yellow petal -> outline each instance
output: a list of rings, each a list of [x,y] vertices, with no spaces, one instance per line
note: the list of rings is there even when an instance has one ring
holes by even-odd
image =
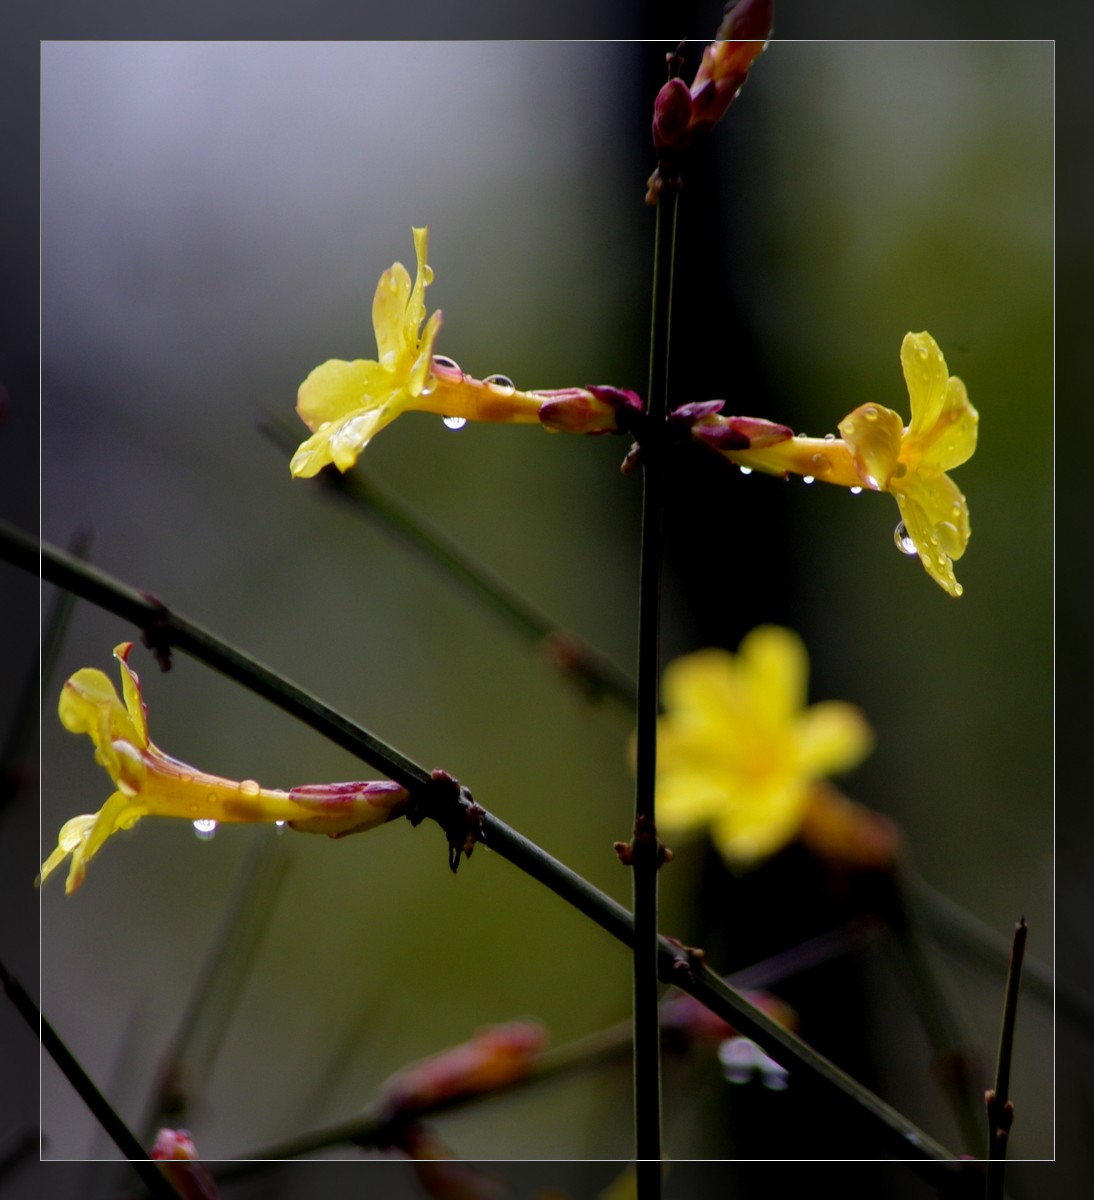
[[[804,814],[807,796],[803,785],[795,780],[779,786],[757,790],[747,803],[726,807],[712,825],[712,837],[721,854],[731,865],[743,869],[751,867],[784,847],[796,836]]]
[[[310,430],[317,432],[324,423],[340,421],[362,408],[367,407],[373,397],[384,397],[391,386],[392,376],[374,360],[329,360],[311,371],[298,390],[297,412]]]
[[[963,381],[956,377],[951,377],[948,382],[944,403],[934,428],[924,435],[921,456],[921,462],[944,472],[958,466],[969,459],[975,451],[978,437],[978,414],[969,401]]]
[[[911,405],[910,435],[915,438],[922,437],[934,428],[942,408],[947,390],[948,372],[942,352],[931,335],[925,332],[908,333],[903,340],[901,350],[901,362]]]
[[[813,705],[801,714],[798,731],[798,744],[801,767],[804,772],[815,777],[839,773],[858,765],[872,750],[874,743],[873,732],[862,711],[853,705],[838,701],[827,701]]]
[[[67,680],[62,690],[58,705],[58,714],[63,725],[72,732],[89,734],[96,748],[95,759],[117,780],[120,769],[120,762],[114,746],[115,741],[129,742],[135,745],[142,745],[141,733],[119,699],[113,684],[103,672],[94,668],[85,668],[78,671]]]
[[[726,786],[727,778],[725,773],[696,767],[682,767],[677,770],[659,770],[657,775],[656,812],[657,825],[662,832],[672,835],[686,834],[704,829],[724,811],[729,801]]]
[[[381,275],[374,295],[372,313],[374,330],[381,363],[389,367],[405,353],[411,342],[416,341],[419,322],[410,325],[407,306],[411,296],[411,283],[409,274],[401,262],[397,262]]]
[[[895,493],[906,530],[914,542],[920,559],[929,575],[953,597],[961,596],[963,589],[956,579],[953,569],[953,560],[960,558],[964,552],[971,532],[967,504],[963,495],[945,473],[931,478],[921,473],[908,478],[904,490]]]
[[[120,666],[124,700],[128,714],[138,735],[138,740],[135,744],[142,748],[148,746],[147,719],[147,710],[144,703],[139,678],[129,666],[127,660],[133,644],[128,641],[116,646],[113,653]]]
[[[741,641],[738,656],[749,711],[754,714],[766,725],[776,727],[786,722],[805,703],[808,674],[808,657],[801,639],[789,629],[772,625],[756,627]]]
[[[839,431],[852,452],[856,469],[864,484],[874,490],[886,490],[899,458],[903,434],[903,423],[899,415],[892,410],[876,404],[867,404],[858,407],[838,424]]]

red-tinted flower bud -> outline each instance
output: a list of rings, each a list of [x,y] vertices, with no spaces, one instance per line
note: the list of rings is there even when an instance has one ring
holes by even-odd
[[[694,427],[694,435],[718,450],[737,450],[758,449],[791,439],[794,433],[789,427],[758,418],[716,416]]]
[[[199,1156],[191,1134],[188,1130],[161,1128],[157,1134],[151,1153],[151,1159],[160,1163],[160,1169],[177,1193],[185,1200],[217,1200],[219,1193],[211,1173],[198,1161]]]
[[[668,81],[660,90],[654,104],[653,129],[653,144],[658,155],[682,149],[690,140],[689,128],[692,118],[692,97],[686,84],[677,77]]]

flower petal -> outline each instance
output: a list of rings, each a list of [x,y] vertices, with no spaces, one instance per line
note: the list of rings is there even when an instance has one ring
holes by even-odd
[[[142,744],[141,736],[130,715],[119,699],[113,684],[103,672],[95,668],[85,668],[78,671],[67,680],[62,690],[58,705],[58,714],[63,725],[72,732],[89,734],[96,748],[95,758],[116,780],[120,769],[118,754],[114,747],[114,741],[126,741],[136,745]]]
[[[373,360],[330,360],[313,369],[298,389],[296,409],[302,420],[314,434],[325,423],[343,420],[357,410],[368,406],[371,397],[385,395],[392,385],[392,375]]]
[[[902,341],[901,360],[911,406],[909,433],[914,439],[929,434],[938,420],[947,392],[948,371],[941,350],[931,335],[925,332],[908,333]]]
[[[136,745],[145,749],[149,742],[147,728],[147,708],[143,701],[143,696],[139,678],[128,664],[128,656],[132,649],[133,642],[124,642],[115,647],[113,652],[120,665],[124,700],[128,714],[139,736]]]
[[[781,849],[796,837],[805,811],[807,794],[802,783],[795,778],[754,792],[745,803],[725,807],[713,823],[711,831],[713,840],[724,858],[738,868],[749,868]]]
[[[406,351],[409,341],[416,339],[417,323],[412,326],[408,339],[408,316],[407,307],[411,294],[411,282],[408,272],[401,262],[397,262],[382,273],[374,294],[372,316],[380,363],[390,368]]]
[[[805,704],[808,674],[808,657],[801,639],[789,629],[772,625],[756,627],[740,642],[738,660],[749,711],[759,717],[766,725],[777,727],[790,719]]]
[[[978,414],[969,401],[964,384],[958,377],[950,377],[941,411],[933,429],[922,437],[921,462],[942,471],[947,471],[962,464],[970,458],[976,449],[978,434]]]
[[[947,475],[924,476],[922,472],[910,477],[903,489],[895,493],[905,527],[915,543],[919,557],[929,575],[953,597],[961,596],[963,589],[956,579],[953,569],[953,561],[962,557],[971,533],[967,503],[964,496]]]
[[[815,704],[802,713],[797,731],[801,770],[814,777],[839,773],[858,765],[870,752],[875,744],[873,732],[862,711],[854,705],[838,701],[828,701]]]
[[[873,490],[886,490],[899,458],[903,433],[902,418],[892,410],[876,404],[866,404],[855,409],[838,424],[839,431],[852,452],[856,469],[864,484]]]

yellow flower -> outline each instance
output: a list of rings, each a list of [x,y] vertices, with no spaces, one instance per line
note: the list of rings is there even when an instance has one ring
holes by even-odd
[[[931,578],[956,598],[964,591],[954,575],[953,563],[964,554],[971,532],[967,500],[946,473],[968,460],[976,449],[979,419],[960,378],[949,376],[943,354],[929,332],[907,333],[901,346],[901,359],[911,407],[911,422],[906,428],[897,412],[874,403],[859,406],[839,423],[840,438],[789,437],[765,445],[749,444],[747,435],[737,431],[746,419],[708,415],[693,426],[693,434],[741,466],[778,474],[790,472],[852,488],[888,492],[896,498],[902,520],[896,531],[896,542],[904,552],[917,554]]]
[[[834,700],[805,707],[809,659],[797,634],[777,626],[760,626],[744,637],[736,656],[722,649],[707,649],[678,658],[664,669],[662,694],[665,711],[658,723],[656,804],[658,828],[667,836],[708,829],[719,851],[732,866],[747,867],[772,854],[798,836],[816,781],[857,765],[872,749],[873,735],[860,709]]]
[[[296,451],[289,466],[293,477],[312,477],[331,462],[342,472],[349,469],[374,435],[405,411],[432,412],[459,424],[470,421],[542,424],[550,430],[582,433],[615,432],[617,411],[642,406],[635,394],[617,389],[597,387],[521,392],[503,375],[480,380],[464,373],[452,360],[432,354],[443,315],[436,310],[425,324],[424,291],[434,277],[426,261],[428,228],[413,228],[418,270],[412,287],[408,270],[398,261],[381,276],[373,300],[373,323],[379,356],[377,360],[329,360],[311,371],[298,390],[297,412],[313,434]]]
[[[89,862],[108,837],[149,815],[213,822],[281,822],[296,830],[338,836],[371,828],[400,814],[410,796],[399,785],[386,781],[309,785],[288,792],[264,788],[252,779],[236,782],[202,772],[168,756],[150,741],[139,679],[127,661],[133,643],[122,643],[113,650],[120,665],[124,705],[105,673],[88,667],[73,674],[63,687],[58,709],[61,722],[72,732],[89,734],[95,746],[95,759],[106,770],[117,789],[97,813],[74,817],[61,828],[58,845],[43,865],[38,882],[44,881],[69,855],[72,859],[65,890],[69,894],[81,885]]]

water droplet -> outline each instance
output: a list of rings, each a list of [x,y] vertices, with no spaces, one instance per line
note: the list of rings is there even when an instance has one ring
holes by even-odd
[[[718,1057],[722,1067],[724,1076],[729,1082],[739,1084],[747,1083],[751,1079],[756,1064],[756,1045],[747,1038],[737,1036],[726,1039],[718,1046]]]
[[[193,822],[193,826],[196,836],[202,840],[209,840],[215,835],[218,824],[216,820],[210,819],[198,819]]]
[[[814,483],[814,476],[809,475],[805,475],[803,478],[803,482],[807,485]]]
[[[239,791],[243,794],[249,796],[257,796],[261,790],[260,786],[257,781],[250,779],[242,781],[239,785]]]
[[[852,486],[849,490],[852,495],[859,495],[864,489],[860,486]]]
[[[815,475],[823,475],[828,473],[831,469],[831,463],[827,456],[821,453],[817,453],[811,456],[811,463],[814,469]]]
[[[769,1090],[776,1091],[786,1090],[788,1086],[789,1073],[785,1068],[769,1058],[767,1064],[761,1067],[761,1079],[763,1086]]]
[[[434,355],[432,358],[433,365],[448,369],[452,371],[460,371],[461,369],[457,363],[452,358],[441,355]]]
[[[427,286],[433,283],[434,279],[434,271],[429,265],[425,265],[422,271],[423,284]]]
[[[948,522],[940,522],[934,526],[934,532],[944,552],[951,557],[959,554],[961,550],[961,536],[958,529],[952,524]]]
[[[917,554],[917,548],[903,521],[901,521],[896,527],[894,531],[894,542],[897,548],[903,553],[907,555],[913,555]]]
[[[279,820],[275,822],[275,832],[279,835],[283,834],[287,823],[285,820]]]
[[[747,467],[740,467],[739,469],[741,474],[746,476],[752,474],[752,469]]]
[[[876,421],[878,417],[878,411],[876,407],[872,406],[867,406],[862,410],[864,418],[870,421]]]
[[[835,433],[829,432],[824,435],[824,440],[830,442],[835,441],[836,437]]]
[[[484,382],[492,387],[494,391],[506,394],[512,394],[516,390],[514,382],[506,376],[499,374],[494,374],[487,377]]]
[[[459,416],[445,416],[442,421],[446,427],[453,430],[458,430],[463,428],[467,423],[467,419]]]
[[[924,359],[928,358],[928,347],[922,343],[917,346],[917,351],[920,357]]]

